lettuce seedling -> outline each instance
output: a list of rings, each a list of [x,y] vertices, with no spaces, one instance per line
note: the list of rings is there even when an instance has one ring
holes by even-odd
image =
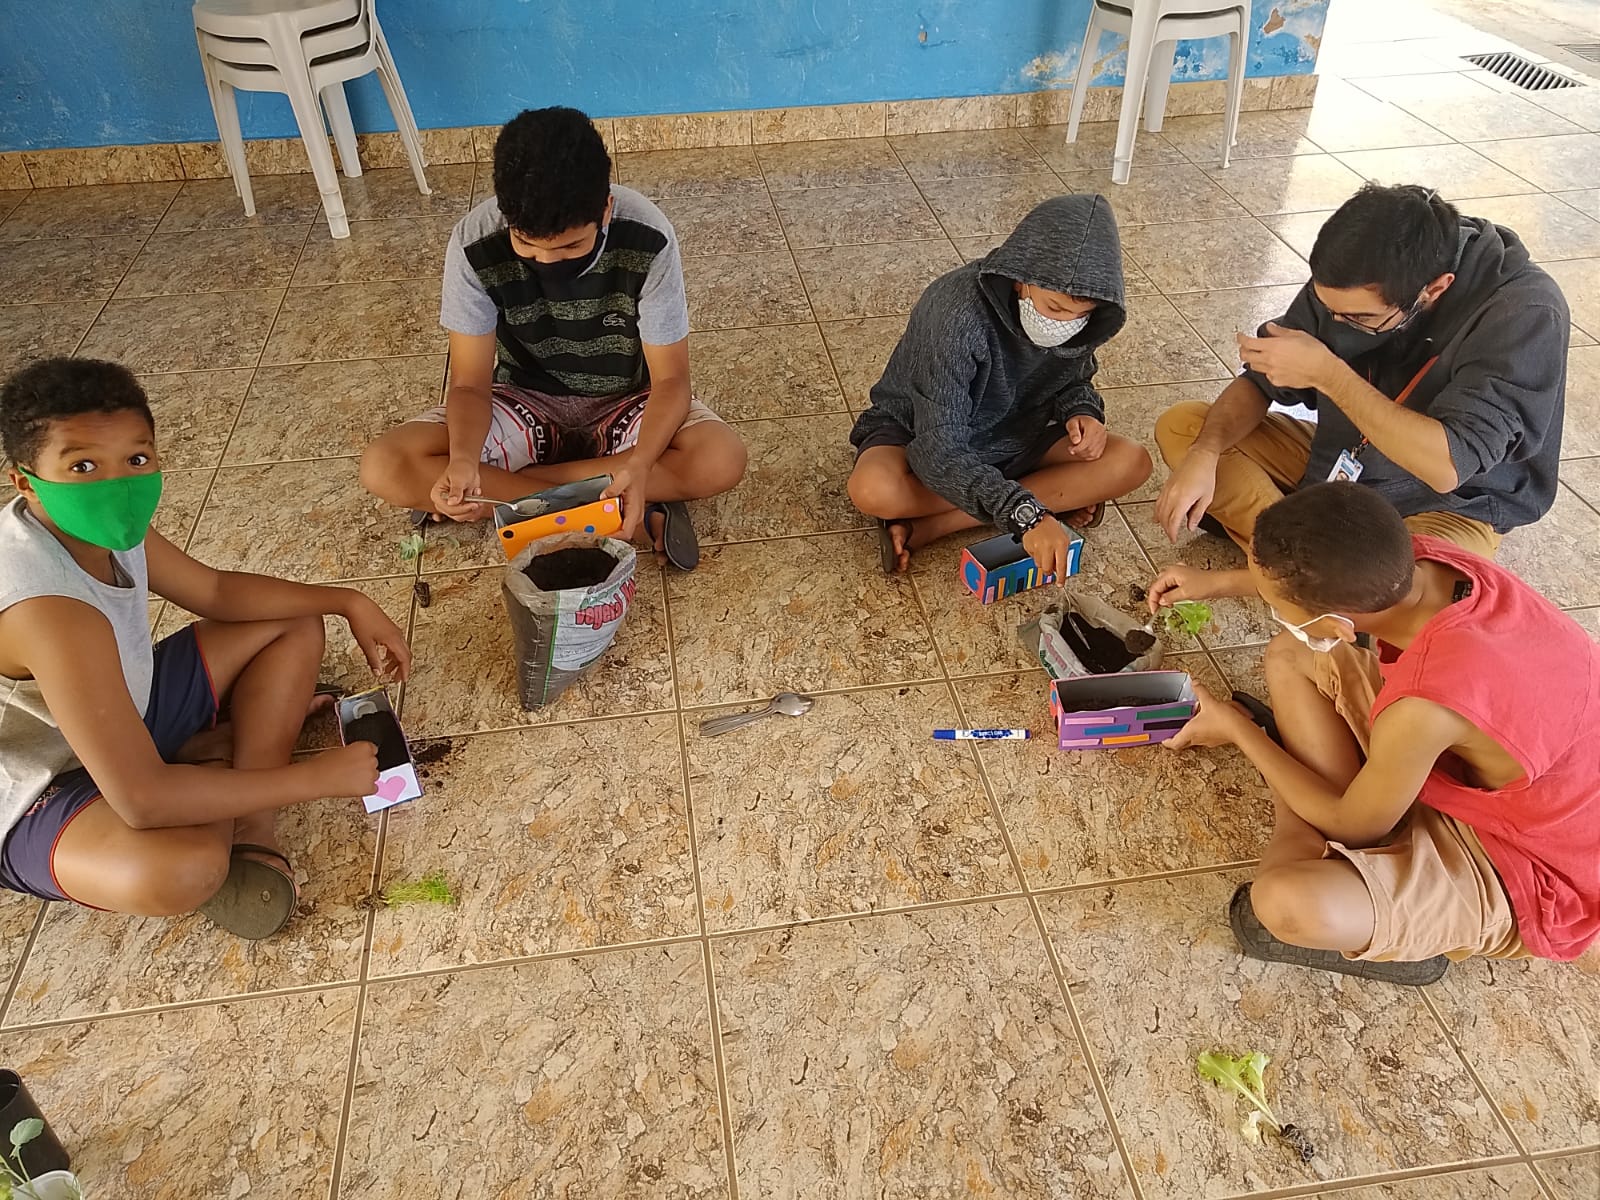
[[[1210,624],[1213,618],[1213,611],[1209,605],[1202,601],[1175,601],[1164,610],[1164,621],[1166,629],[1171,635],[1195,637]]]
[[[1196,1067],[1201,1077],[1217,1085],[1233,1090],[1248,1101],[1256,1111],[1250,1113],[1241,1126],[1241,1134],[1251,1143],[1260,1143],[1260,1123],[1265,1122],[1272,1133],[1298,1154],[1302,1161],[1309,1161],[1316,1153],[1308,1138],[1292,1123],[1286,1124],[1279,1121],[1265,1098],[1264,1071],[1270,1061],[1268,1056],[1258,1051],[1237,1057],[1216,1051],[1208,1051],[1197,1056]]]

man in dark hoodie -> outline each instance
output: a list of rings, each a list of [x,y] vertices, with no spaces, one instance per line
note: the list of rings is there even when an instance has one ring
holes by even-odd
[[[988,523],[1016,536],[1042,569],[1064,579],[1071,534],[1052,514],[1061,511],[1077,527],[1097,523],[1104,502],[1139,487],[1153,467],[1143,447],[1104,430],[1104,402],[1091,383],[1097,367],[1093,351],[1121,329],[1126,320],[1120,242],[1110,204],[1099,195],[1072,195],[1049,199],[1029,213],[1002,245],[983,258],[943,275],[925,291],[850,437],[859,454],[848,488],[857,509],[881,521],[884,570],[904,572],[913,551],[943,536]]]
[[[1173,473],[1157,501],[1156,518],[1173,540],[1182,528],[1198,529],[1206,515],[1248,550],[1256,516],[1288,492],[1322,480],[1353,479],[1387,497],[1415,534],[1440,536],[1488,557],[1505,531],[1536,521],[1554,502],[1570,323],[1567,305],[1553,279],[1535,265],[1514,231],[1465,216],[1425,187],[1367,185],[1343,205],[1322,227],[1310,256],[1312,277],[1281,319],[1237,340],[1245,370],[1213,404],[1180,403],[1157,419],[1156,440]],[[1268,409],[1273,403],[1317,409],[1316,425]],[[1192,598],[1222,593],[1228,581],[1208,578],[1183,592]]]

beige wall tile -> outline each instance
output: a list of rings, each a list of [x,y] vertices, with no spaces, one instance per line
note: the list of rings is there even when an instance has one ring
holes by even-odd
[[[468,163],[475,161],[473,130],[469,127],[420,130],[424,156],[429,165]],[[358,152],[364,168],[410,167],[399,133],[385,132],[357,135]]]
[[[619,152],[746,145],[751,142],[751,114],[747,111],[736,111],[615,118],[613,150]]]
[[[1016,107],[1014,95],[1001,95],[888,102],[885,117],[885,133],[889,135],[940,132],[953,130],[1006,128],[1012,125]]]
[[[490,125],[472,127],[472,138],[476,162],[492,162],[494,145],[502,126]]]
[[[0,152],[0,190],[27,189],[32,186],[22,151]]]
[[[863,103],[760,110],[751,113],[752,125],[752,141],[758,144],[801,141],[875,137],[883,136],[888,105],[884,103]]]
[[[1320,75],[1305,75],[1276,77],[1271,80],[1271,101],[1269,107],[1273,109],[1310,108],[1317,93]]]
[[[308,173],[310,168],[303,144],[298,138],[250,139],[245,142],[247,167],[252,176],[263,175]],[[229,175],[217,142],[198,142],[178,144],[186,178],[194,179],[221,178]]]
[[[142,146],[110,146],[21,152],[33,187],[73,186],[91,184],[166,181],[184,178],[181,162],[175,144],[168,143]]]

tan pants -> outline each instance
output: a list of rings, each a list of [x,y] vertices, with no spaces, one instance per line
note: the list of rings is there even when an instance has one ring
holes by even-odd
[[[1242,548],[1248,549],[1257,516],[1299,484],[1309,460],[1314,425],[1270,411],[1261,425],[1219,457],[1214,498],[1208,511]],[[1440,537],[1487,558],[1494,556],[1502,537],[1488,524],[1450,512],[1427,512],[1404,518],[1413,533]],[[1176,467],[1185,457],[1198,435],[1211,405],[1190,400],[1169,408],[1156,420],[1155,437],[1167,466]]]
[[[1356,849],[1331,840],[1325,844],[1324,857],[1343,857],[1358,871],[1371,896],[1375,917],[1374,938],[1365,950],[1345,957],[1378,961],[1416,961],[1442,954],[1457,960],[1477,955],[1496,958],[1527,958],[1510,901],[1502,882],[1471,827],[1417,802],[1381,846]],[[1370,746],[1371,714],[1382,680],[1376,654],[1343,642],[1330,653],[1316,655],[1315,684],[1349,726],[1365,754]]]

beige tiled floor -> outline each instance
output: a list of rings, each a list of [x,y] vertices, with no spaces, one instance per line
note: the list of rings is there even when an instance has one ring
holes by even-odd
[[[619,178],[659,199],[683,235],[697,391],[737,425],[752,450],[749,478],[734,494],[697,506],[706,562],[692,577],[644,567],[630,622],[596,673],[546,710],[524,714],[514,698],[494,545],[472,530],[431,530],[420,564],[400,556],[405,522],[360,492],[353,457],[371,435],[440,398],[446,349],[435,320],[443,232],[489,184],[484,169],[440,167],[425,198],[404,171],[375,170],[345,188],[353,238],[331,242],[307,177],[257,179],[258,218],[244,222],[226,181],[0,193],[0,369],[52,352],[117,356],[142,373],[158,414],[170,478],[159,526],[210,563],[359,585],[410,629],[418,668],[401,701],[426,774],[426,798],[377,820],[332,800],[289,813],[283,828],[304,880],[303,913],[282,939],[244,946],[197,921],[136,921],[13,897],[0,900],[1,1046],[62,1130],[92,1195],[198,1197],[501,1196],[1179,1198],[1338,1191],[1353,1200],[1591,1200],[1600,1186],[1600,963],[1464,965],[1420,995],[1240,960],[1221,916],[1226,897],[1263,846],[1270,812],[1261,779],[1233,752],[1059,754],[1042,741],[974,749],[931,742],[936,725],[1045,725],[1042,681],[1014,634],[1049,598],[1033,592],[986,610],[956,588],[957,543],[924,552],[907,580],[879,574],[872,535],[844,497],[848,432],[925,282],[992,244],[1038,198],[1066,190],[1105,189],[1122,217],[1132,319],[1101,357],[1111,426],[1144,442],[1165,405],[1212,395],[1232,370],[1232,333],[1282,311],[1319,223],[1363,176],[1423,181],[1516,228],[1566,288],[1575,321],[1560,499],[1547,519],[1508,538],[1502,558],[1600,635],[1600,110],[1575,93],[1513,96],[1438,49],[1456,31],[1417,8],[1406,41],[1339,49],[1315,110],[1245,114],[1232,167],[1217,168],[1218,117],[1182,117],[1141,138],[1131,185],[1106,181],[1111,128],[1007,130],[620,156]],[[1171,547],[1152,521],[1159,475],[1090,534],[1079,588],[1116,604],[1163,563],[1224,564],[1237,552],[1203,535]],[[1320,1149],[1309,1165],[1239,1139],[1233,1103],[1193,1076],[1193,1054],[1210,1047],[1267,1051],[1271,1092]],[[1174,661],[1203,679],[1258,688],[1264,612],[1234,601]],[[704,715],[791,686],[823,695],[806,722],[711,742],[694,733]],[[373,889],[436,869],[451,880],[457,905],[370,910]],[[332,626],[327,675],[355,686],[365,674],[348,636]],[[155,605],[158,634],[186,617]]]

